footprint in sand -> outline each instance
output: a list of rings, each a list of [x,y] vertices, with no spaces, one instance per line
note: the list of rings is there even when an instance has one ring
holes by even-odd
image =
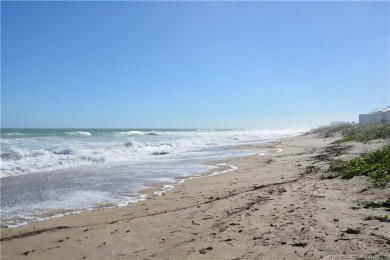
[[[203,248],[199,250],[200,255],[201,254],[205,254],[213,249],[213,247],[206,247],[208,248]]]
[[[30,252],[31,251],[27,251],[21,254],[27,256]],[[36,251],[34,250],[32,250],[31,253]]]
[[[105,244],[106,246],[106,242],[104,242],[100,245],[98,245],[98,248],[100,248],[104,246]]]
[[[69,239],[69,237],[65,237],[67,238],[56,241],[58,243],[62,242]]]

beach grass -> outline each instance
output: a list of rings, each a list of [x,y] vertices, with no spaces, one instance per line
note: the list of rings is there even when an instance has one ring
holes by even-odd
[[[334,126],[324,127],[312,130],[312,133],[316,133],[321,135],[322,137],[326,138],[334,136],[336,134],[341,134],[342,138],[333,142],[335,144],[353,141],[362,142],[367,142],[372,140],[381,139],[390,139],[390,123],[384,123],[372,124],[368,125],[350,124],[345,124]]]
[[[341,131],[342,137],[343,138],[334,142],[335,143],[342,143],[351,141],[366,142],[373,140],[380,139],[386,139],[390,138],[390,124],[388,123],[379,123],[381,124],[363,125],[351,125],[350,127],[346,128]]]

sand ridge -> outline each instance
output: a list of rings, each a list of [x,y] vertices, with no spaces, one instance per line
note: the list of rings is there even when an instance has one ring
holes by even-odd
[[[363,152],[377,149],[382,143],[333,145],[334,138],[323,139],[311,134],[268,143],[251,145],[250,149],[269,150],[267,154],[259,154],[216,162],[237,166],[236,170],[204,178],[196,178],[183,182],[160,196],[150,196],[144,201],[123,207],[96,211],[33,223],[14,229],[2,229],[1,244],[1,259],[207,259],[315,259],[337,257],[341,255],[366,256],[375,259],[385,259],[390,257],[389,233],[390,223],[363,220],[366,215],[383,214],[383,209],[358,209],[357,205],[363,201],[390,198],[390,190],[372,188],[367,178],[320,180],[319,176],[333,158],[351,158]],[[307,166],[311,166],[316,170],[306,173]]]

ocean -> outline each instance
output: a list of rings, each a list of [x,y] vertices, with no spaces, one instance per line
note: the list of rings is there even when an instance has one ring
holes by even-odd
[[[31,221],[37,221],[51,217],[57,217],[106,206],[120,206],[146,198],[137,191],[148,188],[150,184],[158,182],[166,183],[157,194],[172,188],[180,179],[195,176],[214,167],[203,163],[214,160],[259,153],[259,151],[247,151],[231,149],[235,145],[270,141],[278,138],[295,135],[302,131],[284,130],[266,130],[193,129],[1,129],[1,159],[0,174],[1,196],[1,226],[15,227]]]

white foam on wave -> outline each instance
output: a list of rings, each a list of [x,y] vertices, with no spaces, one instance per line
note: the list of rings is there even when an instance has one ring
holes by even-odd
[[[145,131],[147,132],[141,131],[127,131],[125,132],[115,132],[114,135],[117,136],[121,137],[122,136],[156,136],[160,135],[160,134],[154,131]]]
[[[95,135],[89,138],[76,140],[59,137],[52,139],[54,137],[40,138],[33,138],[20,140],[16,139],[10,140],[2,149],[1,158],[1,169],[0,178],[13,175],[26,174],[36,172],[53,170],[99,163],[110,163],[127,162],[143,160],[153,160],[163,158],[172,158],[178,155],[206,148],[216,147],[226,145],[241,144],[247,142],[257,141],[293,135],[295,132],[285,130],[279,131],[266,130],[254,131],[256,130],[248,131],[243,130],[237,131],[205,131],[201,132],[194,130],[195,131],[157,132],[158,136],[148,136],[154,132],[146,131],[130,131],[132,135],[133,133],[142,134],[142,136],[131,136],[131,138],[125,136],[114,138],[108,136]],[[77,132],[66,132],[72,135],[80,135],[89,136],[90,132],[75,131]]]
[[[17,147],[12,147],[6,152],[1,153],[1,160],[19,160],[23,158],[25,156],[24,151]]]
[[[6,133],[3,135],[10,136],[21,136],[24,135],[22,136],[27,135],[29,134],[25,134],[16,132],[12,132],[10,133]]]
[[[161,186],[159,191],[154,192],[154,195],[161,196],[163,193],[173,189],[175,187],[172,185],[165,185]]]
[[[227,172],[234,171],[238,169],[238,167],[224,163],[219,163],[221,164],[216,164],[216,165],[221,167],[226,166],[224,167],[228,167],[230,168],[223,171],[215,171],[208,175],[206,176],[212,176],[222,174]]]
[[[64,133],[68,135],[79,136],[91,136],[91,133],[86,131],[75,131],[71,132],[66,132]]]
[[[53,151],[54,154],[61,155],[70,155],[75,154],[75,151],[71,148],[63,148],[65,149],[60,149]]]

